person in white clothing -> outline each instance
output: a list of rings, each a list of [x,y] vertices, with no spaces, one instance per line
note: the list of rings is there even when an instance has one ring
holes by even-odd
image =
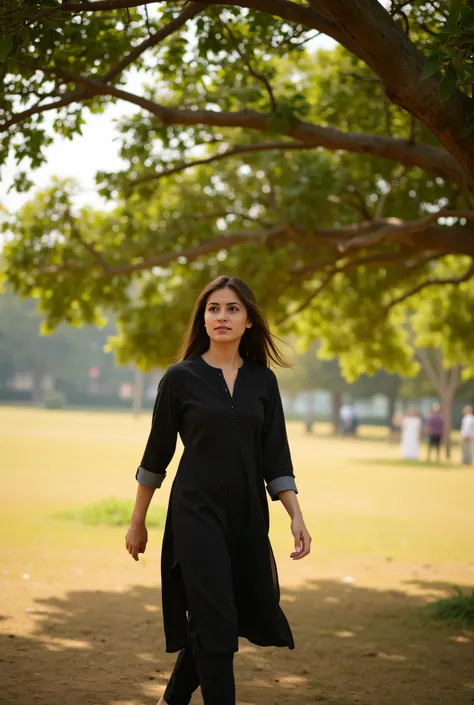
[[[420,446],[420,439],[422,427],[422,421],[416,408],[411,408],[406,416],[404,416],[402,424],[401,441],[401,450],[402,458],[407,459],[413,459],[417,460],[419,456]]]
[[[460,438],[462,457],[462,463],[469,466],[472,462],[474,451],[474,418],[472,406],[469,405],[464,407],[463,412],[464,415],[462,421],[460,433]]]

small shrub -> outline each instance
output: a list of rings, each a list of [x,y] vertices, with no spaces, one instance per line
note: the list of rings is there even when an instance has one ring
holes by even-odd
[[[66,395],[62,392],[58,390],[53,389],[45,392],[43,396],[43,403],[46,408],[53,409],[60,409],[65,407],[67,403],[67,399]]]
[[[455,587],[455,594],[431,604],[426,607],[428,613],[432,618],[441,620],[474,624],[474,590],[469,594],[464,594],[459,587]]]
[[[112,526],[123,527],[129,525],[134,505],[133,501],[113,498],[109,498],[102,501],[85,507],[81,509],[58,513],[58,518],[70,520],[86,525],[103,526]],[[158,506],[150,506],[148,510],[146,523],[148,528],[164,528],[166,516],[166,508]]]

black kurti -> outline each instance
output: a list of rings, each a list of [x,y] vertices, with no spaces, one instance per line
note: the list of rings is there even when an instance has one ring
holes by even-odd
[[[160,487],[174,453],[179,432],[184,450],[171,490],[163,540],[161,561],[163,618],[167,653],[177,651],[187,644],[187,611],[194,617],[203,649],[216,652],[238,652],[238,637],[243,636],[255,644],[294,647],[293,637],[287,620],[279,605],[280,595],[276,564],[269,538],[269,515],[265,485],[272,500],[278,499],[278,491],[296,489],[281,400],[276,377],[271,369],[246,359],[240,369],[231,396],[221,369],[212,367],[199,356],[170,366],[160,382],[153,413],[152,427],[141,464],[135,475],[139,483],[151,487]]]

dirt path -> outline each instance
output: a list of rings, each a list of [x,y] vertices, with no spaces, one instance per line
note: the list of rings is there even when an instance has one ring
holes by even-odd
[[[355,563],[350,570],[365,576],[362,582],[388,585],[377,589],[350,582],[351,576],[327,577],[331,570],[327,565],[326,577],[316,575],[304,585],[282,588],[282,604],[293,628],[297,649],[259,648],[241,638],[235,669],[239,705],[261,705],[321,703],[328,705],[467,705],[474,702],[474,653],[471,634],[452,627],[424,623],[416,609],[427,597],[445,593],[451,586],[440,577],[443,571],[421,566],[386,566],[368,562],[364,569]],[[2,594],[10,597],[3,602],[0,642],[1,703],[7,705],[153,705],[162,694],[177,654],[164,654],[159,589],[149,584],[124,586],[124,573],[114,567],[109,571],[75,569],[57,576],[58,583],[4,573]],[[466,582],[473,573],[449,565],[450,581],[457,573],[458,582]],[[144,574],[146,584],[155,571],[149,567]],[[192,703],[203,703],[197,691]],[[388,587],[398,583],[402,591]]]

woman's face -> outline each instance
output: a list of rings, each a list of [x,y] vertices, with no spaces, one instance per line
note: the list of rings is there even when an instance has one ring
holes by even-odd
[[[206,330],[211,340],[218,343],[229,343],[240,339],[243,335],[246,329],[251,327],[247,314],[247,310],[235,291],[230,288],[223,288],[215,291],[209,295],[205,306],[204,319]]]

